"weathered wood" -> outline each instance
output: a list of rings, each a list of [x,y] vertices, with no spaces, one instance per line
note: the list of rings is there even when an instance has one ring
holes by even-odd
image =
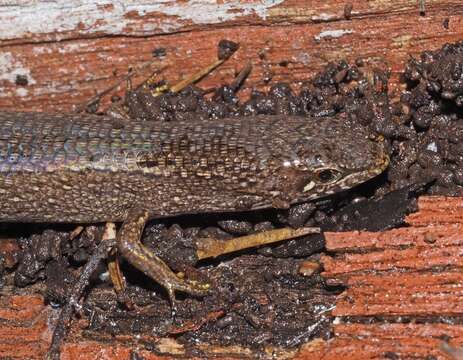
[[[216,44],[224,38],[239,42],[242,48],[227,62],[200,84],[206,88],[231,80],[236,72],[249,60],[253,63],[253,71],[246,84],[247,89],[253,86],[265,87],[268,82],[286,81],[297,87],[299,82],[310,77],[330,60],[363,58],[378,63],[388,62],[392,71],[392,84],[397,85],[399,74],[410,54],[416,55],[422,50],[439,48],[442,44],[463,38],[463,8],[460,1],[426,1],[426,15],[420,17],[417,0],[390,1],[355,1],[349,17],[345,12],[346,1],[314,1],[292,0],[236,2],[232,1],[213,3],[204,0],[193,3],[173,1],[155,3],[128,1],[123,6],[107,2],[76,1],[51,3],[44,1],[31,2],[9,1],[0,6],[0,107],[13,110],[37,110],[70,111],[74,105],[83,103],[96,93],[114,84],[127,73],[129,67],[152,60],[153,49],[165,48],[166,56],[156,65],[168,67],[161,76],[174,82],[199,69],[216,57]],[[17,75],[26,75],[29,85],[16,85]],[[444,24],[448,18],[448,30]]]
[[[303,359],[338,359],[343,356],[351,358],[348,354],[356,354],[353,358],[423,358],[434,355],[437,359],[447,359],[440,346],[447,340],[451,346],[460,346],[463,338],[463,328],[459,320],[463,315],[461,300],[463,292],[463,280],[461,255],[463,251],[462,223],[463,209],[463,198],[424,197],[419,200],[419,212],[410,215],[407,220],[410,226],[380,233],[362,232],[326,233],[327,249],[336,255],[331,257],[325,256],[323,260],[327,282],[348,287],[339,297],[332,314],[337,317],[332,340],[325,342],[319,340],[305,345],[299,355]],[[405,319],[411,319],[410,323],[403,323]]]
[[[59,312],[44,304],[44,299],[37,295],[14,295],[2,293],[0,297],[0,359],[43,359],[46,353],[52,337],[53,325]],[[89,340],[85,333],[85,329],[88,324],[86,320],[73,322],[71,332],[62,348],[61,359],[66,360],[78,359],[83,360],[92,360],[97,358],[102,360],[119,359],[131,359],[130,354],[135,351],[142,359],[151,360],[172,359],[172,355],[187,358],[188,350],[184,345],[173,338],[159,338],[154,336],[139,334],[135,336],[102,334],[98,340]],[[251,349],[237,346],[222,347],[205,344],[198,344],[198,350],[212,358],[225,359],[229,358],[250,359],[256,358]],[[280,358],[287,358],[294,354],[295,350],[273,349],[269,348],[269,352],[271,352]],[[151,344],[151,350],[146,350],[144,344]]]
[[[389,16],[420,15],[417,0],[373,1],[363,0],[352,2],[338,0],[324,1],[285,0],[213,1],[203,0],[188,2],[171,0],[163,1],[142,1],[128,0],[118,3],[105,0],[56,2],[42,1],[29,2],[10,0],[0,4],[0,16],[2,20],[0,30],[2,40],[9,44],[26,44],[32,42],[48,42],[68,40],[79,38],[97,38],[107,36],[123,36],[142,37],[183,32],[193,32],[218,28],[240,26],[305,23],[310,24],[340,22],[351,19],[384,18]],[[461,2],[454,0],[426,0],[426,16],[434,16],[437,10],[446,8],[449,14],[458,15],[461,10]]]

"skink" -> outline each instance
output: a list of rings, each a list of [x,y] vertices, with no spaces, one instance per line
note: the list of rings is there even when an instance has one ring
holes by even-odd
[[[339,117],[314,119],[280,115],[231,118],[213,121],[200,119],[187,121],[163,122],[132,120],[127,122],[104,116],[75,114],[55,115],[40,113],[0,112],[0,222],[66,222],[70,223],[123,222],[117,237],[118,250],[129,262],[165,287],[171,300],[175,300],[175,291],[182,291],[199,296],[207,292],[206,284],[190,283],[176,276],[161,259],[157,257],[140,242],[141,235],[147,219],[183,214],[249,210],[265,208],[287,208],[292,204],[307,201],[351,188],[381,173],[388,166],[388,157],[383,143],[372,139],[363,127],[354,125]]]

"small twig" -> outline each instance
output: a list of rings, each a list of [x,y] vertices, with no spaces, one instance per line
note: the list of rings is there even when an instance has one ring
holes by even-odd
[[[60,348],[62,343],[66,336],[75,308],[78,304],[80,299],[83,295],[85,288],[88,286],[90,278],[97,268],[101,260],[107,257],[108,253],[115,245],[115,225],[112,223],[107,223],[105,229],[102,239],[100,243],[84,267],[78,279],[75,283],[69,294],[68,300],[61,311],[55,328],[53,333],[52,340],[47,356],[47,359],[52,360],[60,360]]]
[[[421,16],[425,16],[426,12],[426,4],[425,0],[421,0],[417,1],[419,2],[419,12]]]
[[[286,228],[271,230],[227,240],[218,240],[206,238],[196,240],[197,254],[199,260],[212,257],[216,257],[225,254],[249,248],[277,242],[320,232],[320,228],[302,228],[298,229]]]
[[[108,269],[112,283],[116,292],[116,293],[120,294],[125,290],[126,286],[125,280],[120,269],[119,262],[117,256],[116,250],[114,248],[109,255],[108,265]]]
[[[101,98],[117,88],[124,82],[129,80],[146,68],[150,66],[158,60],[146,62],[138,66],[134,71],[130,71],[129,73],[125,75],[113,85],[105,89],[98,93],[83,104],[77,106],[75,110],[76,113],[82,112],[100,100]],[[154,74],[157,74],[165,69],[168,66],[162,66],[152,72],[154,73],[147,79],[151,79]]]
[[[108,259],[107,266],[108,264],[108,270],[112,284],[113,284],[114,290],[117,296],[118,302],[122,303],[130,310],[135,308],[134,304],[131,299],[127,296],[126,292],[126,282],[124,277],[120,268],[120,263],[118,257],[117,251],[114,247],[110,253]]]
[[[230,87],[234,92],[238,91],[244,81],[249,75],[252,70],[252,62],[248,61],[241,71],[238,74],[230,85]]]
[[[70,240],[72,240],[76,238],[77,236],[81,234],[84,229],[84,227],[80,225],[79,225],[71,232],[69,236]]]
[[[194,83],[196,82],[211,72],[225,61],[225,59],[219,59],[214,61],[214,62],[202,69],[185,79],[179,82],[171,87],[170,90],[173,94],[179,92],[189,85]]]
[[[176,93],[180,91],[189,85],[194,83],[210,73],[217,67],[230,58],[239,48],[239,44],[233,42],[228,40],[221,40],[218,45],[218,51],[217,58],[214,62],[192,75],[176,84],[170,88],[171,93]]]

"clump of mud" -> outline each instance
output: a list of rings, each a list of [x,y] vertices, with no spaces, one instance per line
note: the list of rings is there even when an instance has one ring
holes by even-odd
[[[391,167],[388,173],[388,179],[393,190],[405,185],[424,181],[432,183],[427,192],[430,194],[455,196],[463,194],[463,55],[463,41],[455,44],[448,44],[436,51],[426,51],[422,53],[419,59],[411,59],[407,64],[403,75],[408,89],[401,95],[402,113],[394,119],[411,129],[411,137],[407,139],[399,139],[393,142]]]

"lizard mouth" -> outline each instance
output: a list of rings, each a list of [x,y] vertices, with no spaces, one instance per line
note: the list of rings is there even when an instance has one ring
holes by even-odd
[[[380,174],[389,166],[390,160],[388,153],[383,153],[375,162],[373,166],[360,172],[356,172],[346,176],[343,180],[344,187],[352,187],[363,182],[375,177]]]

